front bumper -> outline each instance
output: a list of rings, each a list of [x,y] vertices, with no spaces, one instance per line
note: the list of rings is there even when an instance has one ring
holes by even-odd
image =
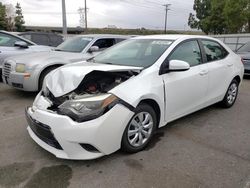
[[[43,110],[36,109],[32,108],[28,108],[26,113],[27,119],[31,118],[34,122],[44,126],[47,128],[47,132],[43,133],[41,131],[37,131],[33,124],[28,126],[28,131],[32,139],[43,148],[48,151],[55,155],[56,157],[66,159],[83,160],[99,158],[99,157],[110,154],[120,149],[122,136],[125,129],[129,121],[134,113],[124,106],[120,104],[117,104],[109,111],[102,116],[96,119],[89,121],[81,123],[75,122],[68,117]],[[81,146],[83,144],[91,145],[98,150],[96,151],[91,151]],[[29,124],[32,123],[28,120]],[[38,135],[41,133],[42,135]]]
[[[38,82],[34,75],[35,74],[30,74],[30,76],[28,77],[26,77],[27,73],[23,73],[11,72],[9,75],[9,77],[4,77],[4,74],[2,77],[4,83],[9,85],[17,89],[25,91],[37,91],[38,89]]]

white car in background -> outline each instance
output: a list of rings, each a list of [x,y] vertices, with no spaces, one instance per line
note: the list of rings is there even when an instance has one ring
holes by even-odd
[[[4,83],[9,85],[17,89],[27,91],[38,91],[41,89],[43,81],[46,75],[53,70],[63,65],[76,62],[85,60],[90,58],[96,55],[102,51],[120,42],[129,38],[129,36],[119,35],[110,35],[100,34],[98,35],[81,35],[75,36],[66,40],[52,51],[46,52],[40,52],[16,56],[5,59],[3,66],[3,79]]]
[[[174,120],[218,102],[226,108],[232,107],[237,98],[239,86],[242,80],[244,69],[240,57],[218,40],[203,36],[167,35],[137,37],[125,41],[105,51],[87,62],[81,62],[64,66],[50,73],[46,78],[42,90],[37,96],[32,107],[25,110],[28,123],[28,132],[36,143],[59,158],[70,159],[92,159],[110,154],[120,149],[131,153],[138,152],[144,149],[150,141],[156,129]]]

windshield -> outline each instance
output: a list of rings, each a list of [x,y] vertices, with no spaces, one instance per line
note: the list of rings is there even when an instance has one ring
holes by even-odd
[[[55,50],[57,51],[72,52],[78,53],[82,52],[87,45],[91,42],[93,38],[87,37],[75,37],[68,39],[57,47]]]
[[[238,52],[250,52],[250,42],[248,43],[247,43],[240,48],[239,47]]]
[[[109,49],[98,55],[94,58],[94,61],[98,63],[108,64],[121,65],[128,66],[145,67],[143,68],[148,67],[155,63],[160,57],[168,48],[172,43],[173,42],[172,40],[144,39],[132,39],[123,42]]]

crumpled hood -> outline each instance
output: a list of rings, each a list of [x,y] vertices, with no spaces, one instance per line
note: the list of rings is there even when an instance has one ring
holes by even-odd
[[[47,87],[52,93],[55,97],[59,97],[71,92],[77,88],[87,74],[93,71],[111,71],[109,72],[118,71],[136,70],[138,71],[142,69],[142,67],[121,66],[117,65],[100,64],[96,63],[92,63],[84,61],[85,62],[80,62],[64,66],[59,68],[48,74],[45,80],[45,83]]]

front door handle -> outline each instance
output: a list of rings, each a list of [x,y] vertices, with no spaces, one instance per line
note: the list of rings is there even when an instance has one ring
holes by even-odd
[[[208,70],[202,70],[199,74],[202,76],[207,75],[208,74]]]
[[[233,63],[229,64],[226,65],[229,67],[233,66]]]

